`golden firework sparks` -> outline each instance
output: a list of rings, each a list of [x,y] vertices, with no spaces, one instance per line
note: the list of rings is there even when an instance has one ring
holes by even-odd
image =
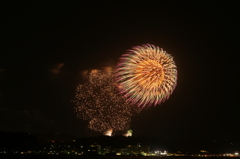
[[[174,61],[172,56],[158,47],[153,45],[147,44],[142,45],[134,47],[121,57],[117,67],[116,74],[116,81],[119,85],[120,92],[126,97],[129,102],[136,104],[140,107],[144,108],[144,107],[153,105],[155,106],[167,100],[172,93],[176,86],[177,82],[177,68]]]

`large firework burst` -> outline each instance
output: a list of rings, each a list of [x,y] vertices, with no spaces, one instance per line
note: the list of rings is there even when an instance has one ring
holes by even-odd
[[[136,104],[140,107],[144,107],[153,105],[155,106],[168,99],[171,94],[175,88],[177,81],[177,69],[174,61],[172,56],[158,47],[153,45],[147,44],[142,45],[134,47],[121,57],[117,67],[116,76],[117,83],[119,83],[119,88],[122,94],[127,98],[129,102]]]
[[[129,129],[132,115],[135,113],[139,112],[139,108],[134,107],[129,105],[126,101],[119,93],[114,82],[114,80],[112,72],[108,72],[104,73],[98,70],[92,70],[88,77],[88,82],[84,84],[78,85],[74,101],[75,105],[75,110],[77,113],[78,117],[82,118],[83,120],[87,120],[89,124],[88,127],[93,130],[98,132],[105,133],[110,130],[114,131],[125,130]]]

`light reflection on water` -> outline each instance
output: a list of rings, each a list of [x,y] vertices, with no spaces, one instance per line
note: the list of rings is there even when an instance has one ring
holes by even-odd
[[[40,156],[42,157],[38,156],[36,156],[33,158],[37,159],[167,159],[171,158],[175,159],[179,158],[180,159],[194,159],[205,158],[218,159],[216,158],[221,159],[230,159],[228,158],[235,159],[240,159],[240,157],[171,157],[167,158],[163,157],[122,157],[116,156],[100,157],[92,157],[94,156],[88,157],[90,156],[86,157],[72,156],[73,157],[65,156],[44,156],[46,157]],[[33,157],[27,156],[16,156],[13,158],[20,159],[29,159]],[[4,158],[9,159],[13,157],[7,156],[6,156],[2,158],[2,155],[1,157],[0,155],[1,159],[6,159]]]

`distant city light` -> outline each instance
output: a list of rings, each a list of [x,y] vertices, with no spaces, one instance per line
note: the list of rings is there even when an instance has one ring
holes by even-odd
[[[168,153],[165,151],[160,153],[162,154],[160,155],[166,155]]]
[[[163,155],[167,155],[167,151],[162,152],[160,151],[155,151],[156,156],[157,155],[161,155],[159,154]]]

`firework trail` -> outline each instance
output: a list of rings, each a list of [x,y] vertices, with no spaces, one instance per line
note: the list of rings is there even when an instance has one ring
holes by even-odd
[[[88,82],[84,84],[78,85],[75,97],[73,101],[75,104],[75,111],[80,118],[88,121],[88,126],[91,130],[103,133],[104,134],[110,130],[114,132],[116,131],[125,130],[129,129],[132,116],[140,111],[138,107],[130,106],[126,101],[119,93],[116,85],[114,82],[114,77],[112,72],[103,73],[98,70],[93,70],[88,77]]]
[[[119,85],[120,92],[126,97],[128,101],[137,105],[142,108],[153,105],[155,106],[167,100],[172,93],[176,86],[177,82],[177,68],[174,61],[172,56],[158,47],[153,45],[147,44],[142,45],[134,47],[121,57],[117,67],[115,75],[116,77],[116,81]]]

